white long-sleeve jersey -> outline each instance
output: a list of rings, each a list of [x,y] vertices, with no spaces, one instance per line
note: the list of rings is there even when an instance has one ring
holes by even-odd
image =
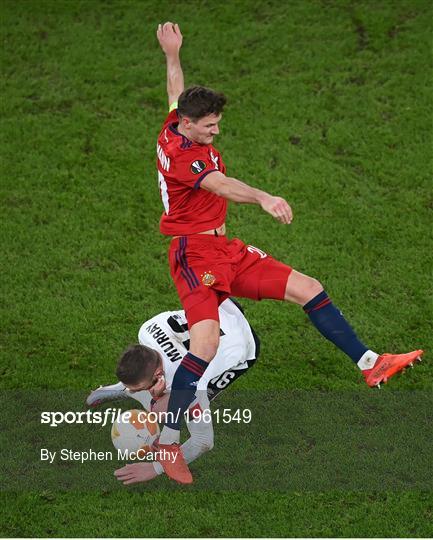
[[[221,391],[228,386],[254,363],[258,355],[258,341],[247,320],[238,306],[228,298],[219,306],[220,330],[220,341],[217,353],[198,382],[196,398],[191,404],[190,408],[194,407],[198,402],[202,410],[209,408],[209,400],[214,398]],[[189,349],[189,333],[184,310],[162,313],[145,322],[141,327],[138,336],[140,343],[158,351],[162,358],[166,384],[165,393],[170,392],[175,372],[181,361]],[[194,460],[204,452],[212,448],[214,435],[211,415],[208,414],[205,422],[202,418],[187,421],[187,426],[191,436],[181,447],[185,458],[188,463]],[[147,410],[151,410],[152,396],[147,390],[134,393],[130,393],[131,397],[139,401]],[[153,466],[158,474],[163,473],[162,466],[156,461]]]

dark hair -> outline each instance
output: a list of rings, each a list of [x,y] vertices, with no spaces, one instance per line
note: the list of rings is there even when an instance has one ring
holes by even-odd
[[[146,380],[150,379],[160,362],[160,357],[157,351],[149,347],[142,345],[132,345],[122,355],[119,360],[116,370],[116,374],[119,380],[125,384],[136,384]]]
[[[194,86],[185,90],[178,98],[178,106],[177,110],[179,116],[186,116],[195,121],[211,114],[219,115],[223,110],[224,106],[226,103],[226,98],[222,93],[218,93],[213,90],[212,89],[200,86]]]

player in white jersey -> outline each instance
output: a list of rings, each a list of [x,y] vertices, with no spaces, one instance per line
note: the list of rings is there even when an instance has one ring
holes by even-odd
[[[221,326],[219,347],[216,357],[210,364],[198,382],[196,396],[188,409],[191,414],[187,415],[187,427],[191,436],[181,447],[185,460],[189,463],[213,447],[213,433],[212,418],[210,414],[204,415],[199,414],[209,408],[209,401],[213,399],[253,365],[259,355],[259,340],[243,314],[239,305],[229,298],[219,306]],[[128,349],[121,358],[117,372],[120,376],[122,372],[122,361],[132,349],[141,347],[156,353],[155,360],[156,364],[150,377],[151,383],[130,379],[116,384],[101,387],[91,393],[86,400],[88,406],[94,407],[103,402],[132,397],[139,401],[146,410],[160,413],[166,411],[168,400],[175,371],[189,349],[189,333],[184,310],[162,313],[145,322],[140,328],[138,336],[140,345]],[[119,480],[127,484],[147,481],[162,473],[163,469],[159,462],[149,463],[142,462],[127,465],[115,472]]]

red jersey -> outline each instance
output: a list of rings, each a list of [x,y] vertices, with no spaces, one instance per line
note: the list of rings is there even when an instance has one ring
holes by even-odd
[[[200,188],[201,182],[210,172],[220,171],[224,174],[226,169],[220,154],[211,144],[203,145],[191,141],[177,131],[178,119],[177,110],[173,110],[167,117],[158,138],[157,149],[157,160],[158,176],[161,198],[165,209],[160,221],[160,232],[166,235],[181,236],[201,232],[219,227],[224,223],[227,209],[227,201],[222,197]]]

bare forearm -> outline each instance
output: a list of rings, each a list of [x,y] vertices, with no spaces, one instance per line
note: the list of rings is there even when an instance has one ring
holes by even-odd
[[[241,181],[234,178],[227,177],[222,173],[218,171],[212,171],[202,180],[201,187],[231,201],[243,203],[259,204],[263,210],[267,212],[282,223],[289,224],[293,219],[292,211],[288,203],[282,198],[249,186]]]
[[[166,55],[167,71],[167,92],[170,100],[176,101],[179,95],[183,92],[184,88],[184,78],[179,55],[177,52],[177,54]]]
[[[263,198],[267,196],[267,193],[258,189],[254,188],[235,178],[227,177],[220,184],[217,194],[231,201],[240,203],[261,204]]]

